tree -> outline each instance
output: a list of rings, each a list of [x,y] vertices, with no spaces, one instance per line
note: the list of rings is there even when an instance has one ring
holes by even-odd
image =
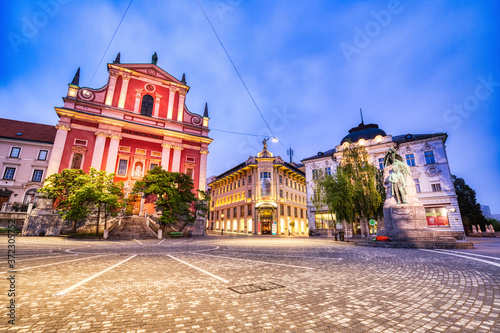
[[[463,178],[459,178],[452,174],[452,179],[455,189],[464,227],[469,232],[471,231],[473,225],[480,225],[483,230],[485,230],[485,226],[488,222],[482,212],[480,204],[476,201],[476,193],[470,186],[466,184]]]
[[[165,171],[160,167],[155,167],[146,174],[142,180],[135,183],[133,193],[142,192],[146,195],[152,194],[156,195],[156,199],[155,203],[156,207],[162,214],[159,221],[164,232],[166,226],[179,221],[184,221],[184,225],[181,227],[181,231],[188,223],[194,223],[196,216],[196,209],[195,205],[198,200],[193,192],[194,188],[193,180],[187,175],[183,173]]]
[[[325,192],[324,200],[332,217],[334,229],[335,239],[337,241],[337,221],[344,221],[348,224],[353,221],[355,215],[353,197],[353,188],[349,176],[345,174],[343,168],[338,167],[332,175],[328,175],[321,179],[318,186],[323,189],[324,194]],[[335,214],[336,221],[334,218]]]
[[[77,221],[87,218],[87,211],[84,206],[74,205],[72,200],[76,191],[84,185],[85,180],[80,177],[86,173],[79,169],[64,169],[61,173],[51,174],[45,181],[44,186],[37,192],[45,193],[47,197],[54,200],[55,208],[65,221],[73,221],[73,232],[76,232]]]
[[[325,190],[323,186],[322,185],[322,181],[324,180],[325,176],[324,172],[320,169],[316,169],[318,170],[313,171],[313,179],[314,185],[313,196],[311,197],[311,201],[313,205],[315,208],[316,213],[319,213],[320,211],[323,207],[325,203]],[[322,214],[320,214],[320,220],[323,225],[323,223]]]
[[[101,219],[101,213],[104,212],[105,222],[104,230],[107,228],[107,216],[110,214],[116,214],[124,205],[123,182],[113,183],[114,173],[108,174],[104,171],[99,171],[93,168],[90,168],[89,174],[80,175],[78,180],[84,183],[78,190],[73,193],[71,200],[73,205],[85,207],[89,214],[93,209],[97,208],[96,236],[99,232],[99,226]]]

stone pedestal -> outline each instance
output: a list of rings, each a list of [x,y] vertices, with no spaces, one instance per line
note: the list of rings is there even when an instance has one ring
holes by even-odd
[[[379,230],[378,235],[388,237],[392,240],[397,241],[432,239],[437,237],[436,232],[428,228],[427,222],[425,214],[425,210],[422,204],[412,203],[414,204],[404,204],[392,205],[384,207],[384,230]]]
[[[33,236],[38,236],[42,235],[51,236],[57,236],[60,234],[63,224],[62,217],[53,210],[53,200],[42,197],[38,195],[37,206],[30,214],[25,221],[23,228],[22,235]]]
[[[206,230],[205,226],[206,220],[205,218],[197,218],[194,223],[193,228],[192,235],[195,236],[205,236],[206,234]]]

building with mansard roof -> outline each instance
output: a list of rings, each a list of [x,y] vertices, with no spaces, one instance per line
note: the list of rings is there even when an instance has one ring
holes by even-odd
[[[409,167],[414,182],[418,198],[424,206],[429,228],[441,232],[443,236],[450,236],[460,239],[465,236],[464,229],[452,180],[446,152],[447,133],[423,134],[407,134],[394,136],[388,135],[376,124],[364,124],[363,122],[356,127],[350,129],[348,134],[333,148],[302,160],[305,166],[305,171],[307,186],[309,229],[324,233],[333,226],[333,221],[325,206],[317,210],[314,206],[311,199],[315,193],[314,179],[320,170],[327,174],[332,174],[341,160],[343,150],[351,145],[364,146],[371,157],[374,164],[380,169],[384,169],[384,158],[387,151],[393,146],[404,159]],[[378,228],[383,226],[383,218],[370,226],[370,230],[362,230],[363,225],[356,221],[349,225],[338,223],[337,228],[348,235],[357,234],[376,234]]]
[[[115,61],[107,65],[109,75],[107,84],[100,88],[81,87],[79,82],[80,68],[68,88],[67,95],[63,98],[64,106],[54,108],[59,118],[52,156],[49,163],[47,174],[57,173],[66,168],[81,169],[86,172],[93,168],[115,174],[115,181],[124,181],[126,193],[131,190],[135,181],[141,179],[149,169],[159,165],[165,170],[185,173],[191,176],[197,189],[205,189],[208,146],[212,140],[208,136],[208,109],[206,104],[203,115],[191,112],[184,103],[190,87],[186,85],[185,75],[179,80],[156,65],[157,57],[153,56],[153,63],[141,63],[121,64],[119,54]],[[137,202],[134,208],[142,213],[143,209]],[[147,207],[152,211],[154,207]]]
[[[275,156],[267,150],[267,146],[264,141],[264,149],[256,156],[251,156],[244,162],[215,177],[211,177],[209,184],[211,196],[210,212],[207,222],[207,229],[212,230],[260,235],[307,235],[309,230],[306,212],[306,186],[304,172],[294,164],[285,162],[280,156]]]

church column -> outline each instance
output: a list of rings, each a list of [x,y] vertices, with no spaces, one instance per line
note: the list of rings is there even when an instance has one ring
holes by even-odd
[[[118,156],[119,143],[122,137],[118,134],[111,134],[110,137],[110,143],[107,160],[106,167],[106,172],[109,173],[114,173],[115,171],[117,158]]]
[[[134,108],[134,113],[140,113],[140,106],[142,91],[142,89],[137,89],[136,92],[136,98]]]
[[[182,149],[183,149],[182,144],[174,144],[173,146],[174,152],[172,164],[172,172],[180,172],[181,153]]]
[[[46,177],[50,176],[51,174],[58,173],[67,137],[68,133],[71,129],[68,125],[62,125],[58,124],[56,127],[57,131],[49,162],[48,169],[47,167]]]
[[[161,165],[163,170],[168,171],[170,154],[171,143],[167,143],[165,142],[160,146],[162,146],[162,150]]]
[[[126,98],[128,87],[129,82],[131,77],[130,75],[122,75],[122,79],[123,79],[121,88],[119,100],[118,104],[118,108],[124,108]]]
[[[156,94],[155,98],[155,102],[153,114],[153,117],[158,117],[159,111],[160,103],[162,96],[158,94]]]
[[[113,100],[116,84],[117,79],[118,75],[118,72],[111,70],[110,69],[110,74],[109,83],[107,91],[107,94],[105,102],[106,105],[111,106]]]
[[[198,189],[201,190],[205,191],[206,187],[206,176],[207,160],[207,156],[209,152],[207,148],[202,148],[200,151],[200,160],[199,181],[199,185]]]
[[[173,110],[175,95],[176,90],[171,87],[170,89],[169,96],[168,106],[167,119],[172,119],[173,115]]]
[[[91,163],[91,167],[97,169],[95,170],[100,170],[102,162],[103,155],[105,143],[106,141],[107,133],[100,131],[99,131],[95,133],[97,137],[95,142],[93,155]]]
[[[185,101],[186,91],[180,91],[179,94],[179,101],[178,108],[177,121],[181,122],[183,121],[184,105]]]

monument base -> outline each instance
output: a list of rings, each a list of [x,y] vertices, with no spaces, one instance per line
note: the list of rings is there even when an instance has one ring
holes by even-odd
[[[377,236],[387,236],[391,241],[379,241],[367,240],[364,242],[356,242],[357,245],[388,247],[421,248],[473,248],[472,242],[457,242],[457,240],[463,240],[465,235],[459,232],[448,230],[437,230],[429,228],[425,214],[425,209],[422,204],[418,203],[409,204],[387,205],[384,209],[384,228],[378,231]]]

